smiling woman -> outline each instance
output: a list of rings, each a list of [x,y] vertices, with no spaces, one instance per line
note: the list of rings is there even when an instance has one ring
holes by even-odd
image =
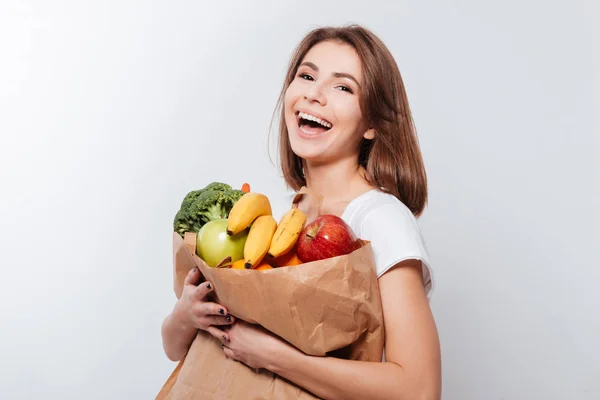
[[[295,75],[286,90],[284,98],[285,104],[284,113],[290,146],[296,156],[306,160],[317,161],[322,157],[347,157],[352,155],[356,150],[362,137],[369,139],[374,139],[374,131],[365,129],[359,100],[361,95],[362,65],[360,58],[352,46],[333,41],[322,41],[310,49],[296,70]],[[357,134],[359,130],[365,131],[363,135]]]
[[[438,334],[428,301],[433,289],[433,276],[424,243],[415,218],[421,214],[427,201],[426,175],[401,76],[393,57],[379,38],[362,26],[320,28],[309,33],[300,44],[291,59],[278,104],[281,109],[280,134],[281,167],[287,185],[297,191],[304,185],[322,198],[318,209],[303,198],[298,205],[308,216],[308,224],[319,214],[330,214],[342,218],[357,236],[371,242],[376,266],[385,326],[385,360],[372,362],[309,356],[264,330],[240,320],[223,320],[216,314],[227,315],[227,311],[204,300],[210,282],[196,290],[197,272],[191,273],[181,303],[165,321],[163,335],[166,351],[176,360],[186,352],[197,328],[204,329],[221,341],[226,355],[251,367],[268,369],[323,399],[439,399],[441,394],[441,366]],[[194,325],[177,315],[193,315],[188,321],[200,320]]]

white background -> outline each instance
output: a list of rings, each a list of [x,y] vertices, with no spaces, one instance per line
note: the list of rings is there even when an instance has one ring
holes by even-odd
[[[598,7],[591,1],[343,1],[261,2],[139,1],[0,1],[0,399],[152,399],[175,366],[161,351],[160,323],[173,306],[171,243],[172,219],[185,193],[216,179],[238,186],[247,180],[254,190],[268,193],[279,216],[291,200],[276,169],[275,132],[267,142],[270,120],[291,51],[309,29],[321,25],[359,22],[374,30],[391,49],[401,68],[416,122],[429,177],[430,204],[420,221],[438,284],[432,303],[443,349],[443,398],[448,400],[515,399],[600,399],[599,236],[599,108]]]

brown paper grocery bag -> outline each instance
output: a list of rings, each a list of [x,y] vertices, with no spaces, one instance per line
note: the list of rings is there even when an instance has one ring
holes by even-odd
[[[369,241],[361,241],[362,246],[350,254],[300,265],[262,271],[221,268],[211,268],[195,254],[195,233],[186,233],[184,238],[173,232],[174,284],[175,296],[180,297],[185,277],[191,268],[198,266],[206,280],[214,284],[213,300],[227,307],[231,314],[250,323],[259,324],[306,353],[315,356],[333,355],[356,360],[380,362],[382,358],[384,338],[383,319],[372,250]],[[286,380],[266,370],[256,371],[225,356],[219,342],[206,332],[199,331],[188,352],[164,385],[157,399],[274,399],[315,399],[314,395]],[[303,187],[294,199],[293,206],[297,206],[298,198],[308,191]]]

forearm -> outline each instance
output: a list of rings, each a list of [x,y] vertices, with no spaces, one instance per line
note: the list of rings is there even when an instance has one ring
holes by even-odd
[[[423,399],[438,399],[434,385],[429,386],[421,379],[408,379],[407,372],[397,364],[389,362],[369,362],[339,359],[331,357],[315,357],[306,355],[296,350],[291,350],[285,354],[279,355],[269,368],[273,372],[293,382],[320,397],[327,400],[380,399],[388,400],[395,399],[408,399],[412,400]]]
[[[188,350],[197,333],[197,329],[193,326],[189,324],[185,324],[179,316],[177,310],[177,306],[175,306],[174,310],[167,316],[163,322],[161,330],[164,351],[169,359],[173,361],[179,361],[185,354]]]
[[[316,357],[307,355],[287,343],[272,347],[270,352],[265,353],[265,364],[267,369],[291,381],[322,398],[329,400],[334,399],[437,400],[441,399],[441,361],[439,340],[435,324],[423,286],[421,268],[421,262],[416,260],[407,260],[388,272],[378,280],[379,284],[385,323],[385,345],[387,362],[366,362],[328,357]]]

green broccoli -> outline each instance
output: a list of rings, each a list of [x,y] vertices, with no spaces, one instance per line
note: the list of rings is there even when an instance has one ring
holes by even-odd
[[[232,188],[229,184],[218,182],[213,182],[209,184],[203,189],[201,190],[206,191],[218,191],[225,192],[231,190]]]
[[[200,189],[202,190],[197,190],[189,192],[185,197],[181,204],[180,209],[186,209],[203,193],[205,189]]]
[[[205,223],[212,220],[227,218],[232,206],[239,198],[236,198],[234,190],[222,191],[210,190],[202,193],[198,198],[188,209],[188,216],[198,221],[202,221]]]
[[[184,199],[179,210],[174,219],[174,230],[183,237],[185,232],[198,232],[203,225],[212,220],[227,218],[232,207],[245,193],[240,190],[234,189],[228,184],[218,182],[214,182],[199,190],[190,192]]]
[[[179,210],[176,215],[174,219],[174,230],[180,234],[183,237],[184,232],[188,231],[192,231],[192,225],[188,222],[187,211],[190,206],[202,193],[204,189],[189,192],[185,197],[182,202]]]

